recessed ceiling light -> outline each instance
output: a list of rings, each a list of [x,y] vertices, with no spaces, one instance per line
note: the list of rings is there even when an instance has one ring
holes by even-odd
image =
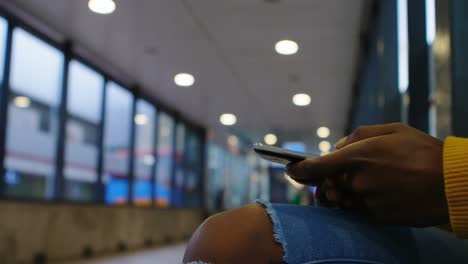
[[[142,114],[136,114],[134,118],[134,122],[138,125],[146,125],[148,122],[148,117],[146,115]]]
[[[322,152],[329,152],[331,148],[331,146],[330,142],[326,141],[321,141],[319,144],[319,150]]]
[[[269,145],[275,145],[277,143],[278,139],[276,135],[270,133],[270,134],[265,135],[264,140],[265,143]]]
[[[26,108],[30,106],[31,102],[29,98],[24,96],[17,96],[16,98],[15,96],[14,102],[15,106],[21,108]]]
[[[226,126],[230,126],[234,125],[237,121],[237,119],[235,115],[228,113],[224,113],[226,114],[222,114],[219,119],[221,123],[222,124]]]
[[[88,5],[89,9],[94,12],[100,14],[109,14],[114,12],[116,8],[116,5],[114,1],[112,0],[89,0]]]
[[[179,86],[186,87],[192,86],[194,84],[195,80],[194,76],[190,74],[186,73],[180,73],[175,75],[174,80],[175,84]]]
[[[317,129],[317,136],[321,138],[327,138],[330,134],[330,129],[326,127],[321,127]]]
[[[298,106],[306,106],[310,104],[311,102],[311,97],[309,95],[301,93],[294,95],[292,99],[293,103]]]
[[[292,55],[298,52],[299,47],[297,43],[295,41],[289,40],[280,40],[282,41],[278,41],[275,45],[275,48],[276,52],[282,55]]]

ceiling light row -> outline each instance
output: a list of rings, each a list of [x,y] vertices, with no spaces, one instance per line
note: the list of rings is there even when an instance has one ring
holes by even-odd
[[[89,9],[94,12],[100,14],[109,14],[114,12],[116,8],[116,3],[112,0],[89,0],[88,5]],[[299,45],[295,41],[289,40],[280,40],[275,45],[275,49],[278,54],[285,55],[292,55],[297,53],[299,49]],[[191,87],[195,82],[195,77],[189,73],[179,73],[174,76],[174,83],[179,86],[184,87]],[[294,95],[292,100],[295,105],[300,106],[306,106],[310,104],[311,100],[309,95],[301,93]],[[221,115],[219,119],[222,124],[226,126],[231,126],[237,123],[237,118],[234,114],[226,113]],[[273,134],[267,134],[264,139],[266,144],[273,145],[277,143],[277,137]],[[148,121],[146,116],[142,115],[137,115],[135,118],[135,123],[139,125],[145,125]],[[25,102],[24,98],[18,98],[17,105],[25,107],[30,102]]]

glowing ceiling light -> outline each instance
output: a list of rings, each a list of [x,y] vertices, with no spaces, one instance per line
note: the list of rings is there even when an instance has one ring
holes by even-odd
[[[299,47],[297,43],[295,41],[289,40],[280,40],[282,41],[278,41],[275,45],[275,48],[276,52],[282,55],[292,55],[298,52]]]
[[[317,136],[321,138],[327,138],[330,134],[330,129],[326,127],[321,127],[317,129]]]
[[[292,101],[296,106],[306,106],[310,104],[311,102],[311,97],[309,95],[301,93],[300,93],[293,96]]]
[[[277,143],[278,139],[276,135],[270,133],[270,134],[265,135],[264,140],[265,143],[269,145],[273,145]]]
[[[330,151],[331,147],[331,146],[330,142],[326,141],[321,141],[318,146],[320,151],[325,153]]]
[[[179,86],[186,87],[192,86],[194,84],[195,80],[194,76],[188,73],[180,73],[175,75],[174,80],[175,84]]]
[[[237,119],[235,115],[234,114],[226,113],[224,114],[222,114],[219,119],[221,123],[222,124],[226,126],[230,126],[234,125],[237,121]]]
[[[94,12],[100,14],[109,14],[114,12],[116,8],[116,5],[114,1],[112,0],[89,0],[88,5],[89,9]]]
[[[146,125],[148,122],[148,117],[146,115],[142,114],[136,114],[134,118],[134,122],[138,125]]]
[[[24,96],[18,96],[14,98],[14,103],[16,107],[23,108],[28,108],[30,106],[31,102],[29,98]]]

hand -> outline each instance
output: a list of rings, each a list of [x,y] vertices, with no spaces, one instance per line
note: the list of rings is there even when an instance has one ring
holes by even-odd
[[[329,201],[339,203],[343,208],[363,212],[379,222],[413,226],[428,226],[449,223],[448,210],[445,196],[442,160],[443,142],[413,128],[400,124],[389,124],[361,127],[347,137],[339,141],[336,145],[338,150],[330,154],[317,158],[308,159],[304,161],[292,164],[287,167],[287,173],[294,179],[302,183],[322,186]]]

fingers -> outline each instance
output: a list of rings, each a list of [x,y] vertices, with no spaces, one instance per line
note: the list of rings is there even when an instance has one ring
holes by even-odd
[[[342,174],[342,172],[348,171],[366,159],[362,154],[361,149],[359,145],[348,148],[344,148],[324,156],[315,158],[311,158],[303,161],[289,164],[286,168],[286,173],[295,180],[300,182],[302,181],[306,181],[313,185],[317,185],[324,181],[327,177]]]
[[[391,123],[391,124],[364,126],[358,128],[350,135],[339,140],[335,145],[336,149],[340,149],[347,145],[351,144],[358,141],[373,137],[381,136],[391,134],[396,132],[404,126],[398,123]]]

